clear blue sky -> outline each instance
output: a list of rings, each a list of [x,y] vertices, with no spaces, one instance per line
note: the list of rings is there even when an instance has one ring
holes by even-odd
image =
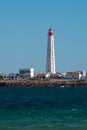
[[[37,72],[45,72],[46,63],[47,41],[47,36],[48,30],[51,26],[53,28],[55,36],[55,42],[56,64],[56,71],[58,72],[62,72],[80,70],[86,70],[87,72],[87,0],[0,0],[0,72],[8,73],[13,72],[18,72],[19,68],[27,68],[34,67],[36,73]]]

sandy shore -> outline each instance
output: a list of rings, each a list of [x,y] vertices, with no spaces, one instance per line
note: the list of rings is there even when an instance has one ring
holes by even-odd
[[[54,86],[52,87],[61,86],[66,86],[64,87],[70,86],[74,87],[75,86],[87,86],[87,80],[71,80],[57,79],[53,79],[49,80],[0,80],[0,87],[9,87],[7,86],[12,87],[23,87],[27,86],[32,87],[30,86],[37,87],[42,86],[43,87],[47,87]]]

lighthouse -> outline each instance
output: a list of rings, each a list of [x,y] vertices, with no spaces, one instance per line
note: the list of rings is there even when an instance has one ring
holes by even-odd
[[[55,74],[56,73],[55,68],[55,56],[54,43],[54,34],[52,29],[51,27],[48,31],[48,37],[47,50],[47,55],[46,68],[46,72],[48,73]]]

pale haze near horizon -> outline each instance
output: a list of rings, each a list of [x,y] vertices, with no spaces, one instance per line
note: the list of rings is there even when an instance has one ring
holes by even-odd
[[[46,64],[47,42],[47,38],[48,30],[51,26],[53,30],[55,38],[55,45],[56,67],[56,72],[65,72],[69,71],[86,70],[87,72],[87,58],[86,60],[87,52],[87,0],[49,0],[36,0],[38,1],[32,0],[0,0],[0,72],[9,73],[13,72],[17,72],[21,68],[34,68],[36,73],[37,72],[45,72],[46,70]]]

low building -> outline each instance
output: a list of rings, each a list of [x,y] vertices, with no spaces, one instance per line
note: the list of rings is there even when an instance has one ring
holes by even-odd
[[[15,81],[16,77],[16,74],[15,73],[11,73],[7,75],[7,78],[10,79],[14,79]]]
[[[50,73],[39,73],[34,76],[38,79],[48,79],[50,77]]]
[[[33,78],[34,76],[34,69],[32,68],[28,68],[24,69],[20,69],[19,71],[19,74],[20,78],[25,79]]]
[[[83,79],[84,77],[85,79],[86,73],[86,71],[76,71],[76,72],[81,74]]]
[[[6,80],[8,79],[8,75],[7,74],[3,74],[3,79]]]
[[[1,73],[0,74],[0,80],[3,80],[4,79],[3,76],[5,74]]]
[[[15,73],[11,73],[9,74],[3,74],[3,79],[6,80],[11,80],[9,79],[15,80],[20,78],[19,75],[20,74]]]
[[[85,75],[86,77],[86,72],[84,71],[76,71],[74,72],[68,72],[63,75],[65,79],[84,79]]]
[[[62,78],[62,74],[61,73],[57,73],[55,74],[50,74],[50,79],[58,79]]]
[[[65,73],[67,74],[63,77],[66,79],[81,79],[82,77],[83,76],[79,73]]]
[[[38,79],[45,79],[46,78],[46,74],[42,73],[39,73],[34,76]]]
[[[36,78],[41,79],[57,79],[61,78],[62,74],[60,73],[53,74],[47,73],[38,73],[36,76]]]

